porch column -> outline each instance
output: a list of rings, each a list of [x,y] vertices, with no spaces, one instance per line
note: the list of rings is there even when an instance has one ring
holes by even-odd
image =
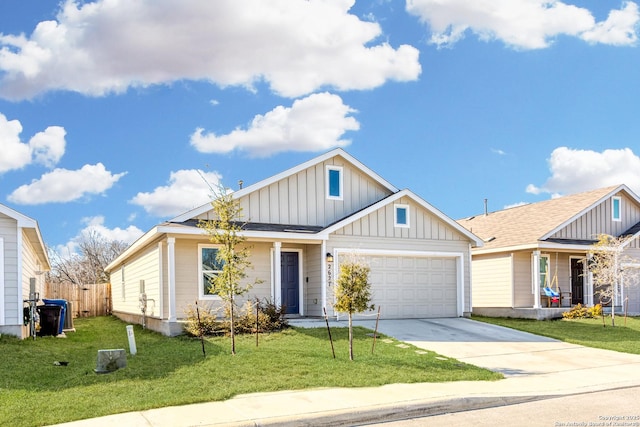
[[[273,273],[274,281],[274,301],[277,306],[281,306],[282,302],[281,297],[281,250],[282,242],[274,242],[274,275]]]
[[[534,304],[533,308],[537,309],[541,308],[540,301],[540,259],[541,251],[533,251],[532,275],[533,281],[532,291],[534,295]]]
[[[163,267],[162,269],[163,261],[163,256],[164,248],[162,242],[158,242],[158,251],[159,281],[160,285],[159,290],[159,303],[158,301],[159,309],[159,315],[161,319],[164,319],[164,294],[162,285],[164,280],[163,277]]]
[[[167,240],[168,251],[167,252],[168,263],[167,267],[168,277],[168,287],[169,309],[168,322],[176,322],[176,298],[175,275],[175,238],[169,237]]]

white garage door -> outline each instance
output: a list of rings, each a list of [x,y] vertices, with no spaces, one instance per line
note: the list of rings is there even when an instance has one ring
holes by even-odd
[[[373,300],[376,307],[381,307],[381,317],[389,319],[398,318],[414,318],[457,317],[457,269],[456,258],[410,256],[370,255],[366,257],[371,269],[370,277]]]

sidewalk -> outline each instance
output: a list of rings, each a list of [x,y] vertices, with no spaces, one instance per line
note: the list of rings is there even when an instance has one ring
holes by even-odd
[[[506,373],[506,379],[495,381],[401,384],[394,384],[370,388],[333,388],[241,395],[228,400],[126,413],[62,424],[67,427],[110,427],[114,425],[140,427],[241,426],[299,425],[327,426],[364,424],[372,421],[379,422],[520,403],[554,397],[636,386],[640,386],[640,356],[582,347],[545,339],[530,343],[505,335],[503,342],[495,341],[490,353],[467,355],[463,361],[492,368]],[[429,347],[448,344],[436,343],[425,327],[420,327],[424,334],[418,338],[431,342],[415,341],[414,345]],[[489,343],[484,338],[478,342],[458,342],[459,347],[486,350]],[[547,366],[549,356],[558,362],[551,367]],[[399,324],[390,322],[385,326],[390,331]],[[492,326],[486,333],[497,335]],[[461,351],[453,347],[441,347],[453,351]],[[521,364],[528,364],[527,370],[521,368]],[[438,330],[435,335],[441,336],[442,332]],[[430,327],[438,322],[429,322]],[[456,330],[449,324],[449,330]],[[504,333],[515,334],[510,330]]]

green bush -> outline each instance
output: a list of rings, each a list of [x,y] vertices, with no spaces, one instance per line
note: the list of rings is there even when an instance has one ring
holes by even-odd
[[[602,308],[601,303],[591,307],[585,306],[581,304],[577,304],[577,305],[571,308],[571,310],[562,313],[563,318],[568,319],[577,319],[592,318],[602,316]]]
[[[284,329],[289,326],[285,317],[285,306],[278,307],[275,303],[266,300],[264,301],[255,300],[254,302],[249,301],[240,309],[235,314],[235,327],[234,329],[236,333],[256,333],[256,315],[258,319],[257,323],[259,332],[270,332]],[[212,309],[210,305],[200,309],[200,322],[201,326],[199,326],[195,306],[189,306],[187,310],[187,322],[184,328],[186,333],[193,336],[200,336],[200,332],[204,335],[225,335],[230,333],[230,314],[226,308],[223,316],[219,316],[220,309]]]

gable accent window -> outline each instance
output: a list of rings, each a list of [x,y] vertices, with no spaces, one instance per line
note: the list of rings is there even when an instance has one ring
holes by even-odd
[[[210,290],[211,280],[213,278],[220,274],[222,269],[222,263],[217,259],[218,247],[211,245],[204,245],[200,244],[198,253],[199,255],[198,266],[199,288],[199,297],[202,299],[220,299],[217,295]]]
[[[327,197],[328,199],[341,200],[343,199],[343,171],[342,167],[336,166],[326,166],[326,179]]]
[[[394,207],[394,226],[397,227],[409,228],[410,226],[409,209],[409,205],[395,204]]]
[[[613,197],[612,200],[612,220],[615,221],[621,221],[621,197]]]

